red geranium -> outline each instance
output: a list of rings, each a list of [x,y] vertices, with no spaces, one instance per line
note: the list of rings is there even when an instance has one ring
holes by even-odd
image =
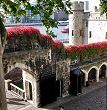
[[[14,38],[18,36],[22,36],[21,37],[25,36],[29,37],[27,36],[31,37],[32,35],[36,35],[40,36],[40,31],[39,30],[32,27],[22,26],[18,26],[20,27],[13,27],[7,28],[7,39],[10,39],[14,37]]]
[[[52,46],[55,48],[62,48],[63,47],[63,43],[59,40],[53,40],[53,42]]]

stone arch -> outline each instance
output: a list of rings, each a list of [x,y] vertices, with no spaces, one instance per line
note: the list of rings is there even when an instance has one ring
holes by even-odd
[[[104,64],[103,62],[99,68],[99,78],[105,78],[107,75],[107,63],[104,62]]]
[[[98,83],[99,79],[99,71],[98,67],[94,66],[92,66],[88,71],[88,81],[90,82],[97,81]]]
[[[7,80],[9,79],[12,80],[17,80],[21,78],[22,76],[22,69],[18,67],[14,67],[16,68],[13,68],[5,74],[4,78]]]
[[[18,67],[15,67],[13,68],[8,72],[4,75],[5,80],[8,80],[6,81],[10,80],[7,86],[8,89],[11,90],[10,86],[10,82],[11,83],[18,87],[22,89],[24,88],[23,85],[23,70],[22,69]]]
[[[8,73],[12,70],[17,67],[18,68],[23,69],[21,70],[26,69],[28,69],[26,65],[23,63],[17,63],[17,62],[13,65],[9,65],[8,68],[7,74]]]
[[[100,66],[99,68],[101,68],[102,65],[106,65],[107,67],[107,63],[105,62],[103,62]]]

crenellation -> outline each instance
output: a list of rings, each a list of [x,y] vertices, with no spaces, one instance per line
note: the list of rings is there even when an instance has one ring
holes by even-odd
[[[84,2],[78,1],[74,1],[72,5],[72,11],[83,11],[84,9]]]

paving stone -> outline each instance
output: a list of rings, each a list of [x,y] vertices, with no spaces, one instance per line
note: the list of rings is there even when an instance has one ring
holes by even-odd
[[[58,110],[58,106],[62,103],[65,109],[63,110],[88,110],[88,107],[91,110],[106,110],[107,105],[106,104],[106,79],[101,79],[100,82],[97,83],[97,82],[92,83],[89,87],[84,87],[83,89],[83,93],[81,95],[77,96],[71,96],[71,95],[64,98],[60,98],[55,102],[48,105],[42,108],[37,108],[29,103],[30,102],[26,102],[22,100],[22,97],[20,97],[13,93],[9,91],[6,93],[8,106],[8,110]]]

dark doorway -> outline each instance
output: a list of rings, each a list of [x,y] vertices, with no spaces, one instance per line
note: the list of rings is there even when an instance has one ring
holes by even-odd
[[[27,100],[32,100],[33,99],[32,94],[32,86],[30,82],[26,81],[25,82],[25,87]]]
[[[52,74],[54,75],[50,74],[52,75],[49,75],[41,77],[40,86],[40,95],[41,93],[40,100],[40,105],[43,106],[53,102],[56,101],[57,97],[56,94],[56,75]]]
[[[32,86],[30,82],[29,84],[29,90],[30,100],[32,100]]]
[[[89,73],[88,76],[88,81],[91,82],[96,81],[96,69],[94,68],[92,68]]]
[[[82,93],[82,80],[80,72],[81,74],[81,72],[79,68],[77,68],[70,71],[70,94],[75,95],[79,95],[77,94]]]
[[[56,83],[56,96],[58,97],[62,97],[62,92],[63,86],[62,88],[63,82],[62,80],[57,80]]]
[[[99,72],[99,78],[105,78],[106,76],[106,65],[102,65]]]

